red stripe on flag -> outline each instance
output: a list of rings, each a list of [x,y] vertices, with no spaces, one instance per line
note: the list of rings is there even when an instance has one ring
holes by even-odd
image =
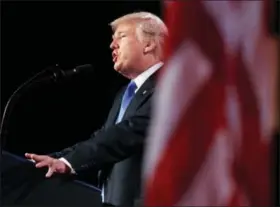
[[[252,206],[262,206],[271,205],[271,191],[269,182],[271,174],[269,173],[271,168],[270,164],[269,147],[261,140],[260,109],[257,103],[259,102],[251,81],[243,60],[241,56],[243,51],[240,51],[236,61],[236,81],[237,93],[239,96],[240,107],[241,111],[242,141],[241,152],[236,158],[236,163],[235,174],[240,188],[244,189]]]

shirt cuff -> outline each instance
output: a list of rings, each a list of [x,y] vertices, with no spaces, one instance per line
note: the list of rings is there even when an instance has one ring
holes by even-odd
[[[71,164],[64,158],[63,157],[58,159],[63,162],[70,168],[71,172],[71,174],[76,174],[75,170],[73,169]]]

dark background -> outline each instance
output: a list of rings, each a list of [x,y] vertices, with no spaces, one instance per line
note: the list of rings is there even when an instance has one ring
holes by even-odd
[[[136,11],[149,11],[161,16],[161,1],[87,1],[83,2],[71,1],[54,2],[34,1],[29,1],[10,2],[6,1],[1,3],[1,119],[4,108],[11,94],[26,80],[47,67],[56,64],[65,70],[84,64],[93,64],[94,72],[87,75],[80,76],[68,81],[36,85],[21,96],[14,108],[9,122],[7,139],[5,141],[4,149],[15,154],[23,156],[25,152],[30,152],[43,154],[57,151],[77,142],[88,138],[90,134],[99,128],[105,120],[116,92],[128,81],[112,69],[113,65],[109,45],[111,41],[112,32],[109,23],[120,16]]]

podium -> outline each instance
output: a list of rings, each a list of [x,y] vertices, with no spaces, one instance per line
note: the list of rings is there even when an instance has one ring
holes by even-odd
[[[73,206],[96,206],[94,207],[102,206],[100,189],[86,183],[76,180],[71,176],[60,175],[49,178],[45,178],[46,169],[36,169],[33,162],[5,151],[2,151],[1,164],[1,204],[4,206]]]

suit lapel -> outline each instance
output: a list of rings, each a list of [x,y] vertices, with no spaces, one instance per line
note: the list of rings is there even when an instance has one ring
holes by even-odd
[[[131,101],[129,105],[126,110],[125,115],[124,113],[123,119],[124,119],[132,113],[134,113],[137,109],[137,108],[141,106],[144,101],[153,93],[155,86],[155,74],[154,74],[146,80],[143,85],[139,88],[134,97]]]
[[[120,91],[116,97],[116,98],[113,104],[112,109],[111,109],[106,122],[106,127],[113,125],[114,125],[119,111],[119,109],[121,105],[122,97],[124,93],[125,89],[125,87],[121,90]]]

